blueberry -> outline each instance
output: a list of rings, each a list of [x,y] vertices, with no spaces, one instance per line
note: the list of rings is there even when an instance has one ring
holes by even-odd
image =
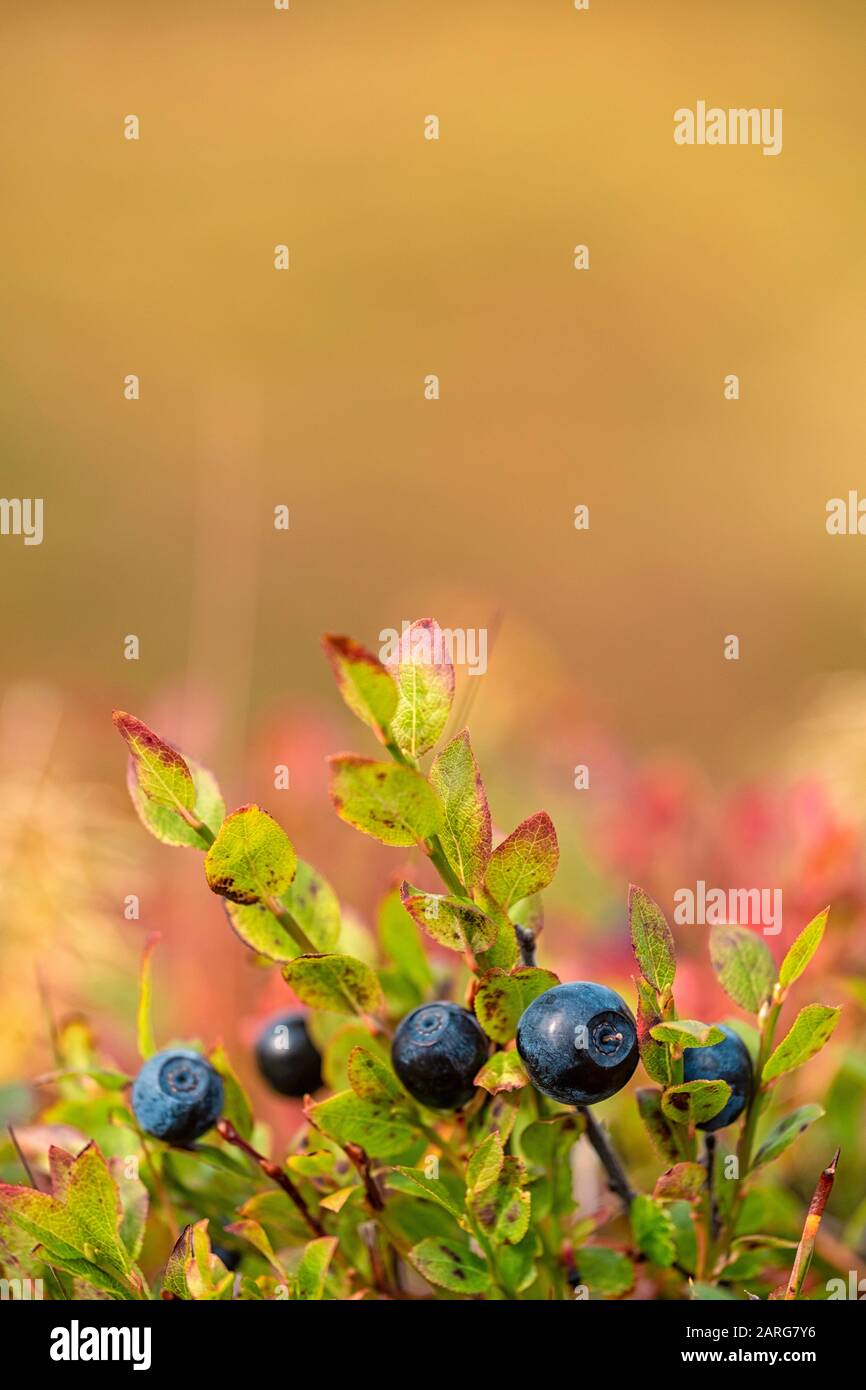
[[[455,1109],[464,1106],[474,1093],[474,1078],[487,1059],[489,1043],[476,1018],[470,1011],[454,1003],[438,1001],[417,1007],[399,1023],[392,1045],[392,1060],[395,1072],[410,1094],[422,1104],[435,1109]]]
[[[198,1138],[214,1125],[221,1113],[224,1101],[224,1088],[222,1078],[206,1059],[193,1050],[177,1049],[158,1053],[146,1061],[134,1081],[131,1096],[133,1109],[140,1125],[148,1133],[171,1143],[186,1145]]]
[[[555,986],[536,998],[523,1013],[517,1028],[517,1048],[532,1082],[540,1092],[561,1103],[571,1105],[590,1105],[608,1098],[621,1089],[634,1073],[639,1056],[635,1022],[629,1008],[617,993],[603,985],[582,981]]]
[[[683,1053],[684,1081],[723,1079],[731,1086],[731,1095],[723,1110],[711,1119],[697,1126],[701,1130],[712,1132],[731,1124],[739,1117],[749,1100],[752,1088],[752,1066],[749,1052],[742,1040],[731,1028],[723,1024],[716,1024],[724,1035],[724,1040],[712,1046],[685,1049]]]
[[[322,1086],[321,1057],[309,1035],[304,1014],[288,1012],[277,1015],[269,1019],[260,1032],[255,1047],[255,1056],[260,1073],[274,1090],[285,1096],[300,1097],[316,1091]]]

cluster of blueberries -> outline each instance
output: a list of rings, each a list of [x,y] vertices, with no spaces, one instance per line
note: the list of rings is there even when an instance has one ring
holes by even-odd
[[[583,981],[555,986],[536,998],[519,1018],[516,1045],[530,1080],[541,1093],[565,1105],[588,1106],[611,1097],[632,1078],[639,1056],[636,1022],[624,1000],[614,991],[597,983]],[[461,1109],[474,1094],[474,1079],[489,1056],[490,1043],[472,1012],[452,1002],[438,1001],[418,1006],[399,1023],[392,1045],[393,1068],[408,1092],[424,1106],[441,1110]],[[153,1055],[143,1066],[132,1087],[132,1106],[143,1130],[176,1145],[190,1145],[218,1120],[225,1100],[222,1078],[205,1058],[194,1051],[177,1049]],[[309,1034],[303,1013],[287,1013],[267,1022],[256,1043],[256,1059],[262,1077],[281,1095],[297,1097],[313,1093],[322,1086],[321,1057]],[[731,1096],[723,1111],[699,1127],[712,1132],[735,1121],[749,1100],[752,1084],[751,1060],[744,1043],[732,1029],[720,1023],[725,1040],[712,1046],[684,1050],[684,1081],[724,1079],[731,1087]]]

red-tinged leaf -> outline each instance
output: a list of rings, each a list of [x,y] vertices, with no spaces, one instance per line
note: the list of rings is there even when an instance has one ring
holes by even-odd
[[[546,888],[554,877],[559,862],[559,848],[555,829],[547,812],[539,812],[525,820],[499,845],[492,851],[486,870],[485,883],[487,890],[505,912],[515,903]]]
[[[475,956],[487,949],[496,938],[498,926],[477,907],[456,897],[426,893],[413,887],[404,881],[400,889],[402,904],[415,922],[433,939],[447,948],[459,951],[469,951]]]
[[[139,789],[146,798],[160,806],[180,812],[192,812],[195,802],[195,788],[191,772],[183,757],[137,717],[122,711],[114,711],[113,722],[128,746],[134,763]]]
[[[454,690],[454,670],[443,632],[434,619],[423,619],[412,623],[385,656],[385,665],[395,680],[398,691],[398,704],[391,720],[391,731],[400,751],[415,759],[432,747],[443,731],[450,711]]]
[[[350,710],[374,731],[381,741],[385,741],[390,722],[397,708],[398,690],[394,679],[376,656],[350,637],[326,634],[321,642],[334,674],[340,692]]]
[[[655,1198],[662,1200],[682,1200],[691,1201],[697,1198],[705,1185],[707,1174],[703,1165],[695,1162],[681,1162],[670,1168],[657,1179],[654,1192]]]
[[[673,984],[675,973],[675,957],[673,937],[665,916],[660,907],[639,887],[631,885],[629,891],[628,908],[632,945],[639,968],[644,978],[655,990],[662,992]]]

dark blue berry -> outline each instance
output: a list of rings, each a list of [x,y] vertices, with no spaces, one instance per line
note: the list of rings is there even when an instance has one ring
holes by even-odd
[[[749,1101],[752,1088],[752,1066],[749,1052],[742,1040],[731,1028],[723,1024],[716,1024],[725,1035],[723,1041],[707,1047],[687,1048],[683,1051],[684,1081],[709,1080],[724,1080],[731,1086],[731,1096],[720,1113],[696,1127],[707,1132],[713,1132],[730,1124],[738,1118]]]
[[[290,1012],[277,1015],[268,1020],[260,1032],[255,1047],[255,1056],[260,1073],[274,1090],[285,1096],[298,1097],[317,1091],[322,1085],[321,1057],[308,1032],[305,1015]]]
[[[416,1008],[402,1020],[396,1031],[392,1046],[392,1060],[395,1072],[410,1094],[422,1104],[435,1109],[455,1109],[464,1106],[474,1093],[474,1078],[487,1059],[490,1045],[474,1015],[465,1008],[450,1002],[437,1001]]]
[[[188,1145],[212,1127],[221,1114],[224,1101],[224,1088],[221,1076],[202,1055],[191,1050],[179,1049],[157,1053],[145,1062],[133,1084],[131,1097],[133,1109],[140,1125],[146,1132],[170,1143]]]
[[[582,981],[555,986],[536,998],[521,1016],[516,1034],[517,1048],[532,1082],[542,1093],[563,1104],[586,1106],[606,1099],[621,1089],[634,1073],[639,1055],[635,1022],[629,1008],[616,992],[600,984]]]

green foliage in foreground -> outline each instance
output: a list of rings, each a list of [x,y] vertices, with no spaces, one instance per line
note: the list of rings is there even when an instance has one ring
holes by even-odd
[[[544,810],[530,815],[494,847],[487,795],[466,730],[442,741],[452,708],[455,676],[436,623],[424,619],[406,633],[399,658],[385,665],[351,638],[327,637],[323,644],[346,705],[376,736],[385,760],[346,753],[329,760],[334,810],[345,823],[386,845],[419,851],[440,875],[442,892],[403,883],[382,901],[375,940],[361,949],[324,874],[303,860],[276,819],[254,804],[227,813],[215,778],[130,714],[114,715],[130,754],[128,781],[133,804],[145,827],[162,843],[203,851],[205,884],[223,899],[230,927],[261,962],[280,969],[292,992],[309,1010],[328,1090],[305,1102],[306,1125],[286,1154],[275,1155],[221,1046],[207,1054],[225,1081],[225,1109],[217,1128],[188,1149],[174,1149],[140,1131],[127,1098],[131,1079],[107,1068],[86,1024],[76,1019],[58,1031],[50,1104],[27,1136],[29,1164],[8,1144],[2,1151],[3,1172],[20,1176],[0,1186],[0,1267],[5,1278],[42,1278],[47,1297],[180,1300],[406,1298],[558,1299],[627,1297],[641,1281],[641,1297],[744,1297],[746,1287],[767,1298],[784,1285],[795,1244],[755,1225],[753,1180],[824,1113],[816,1102],[776,1116],[758,1141],[758,1126],[781,1081],[822,1049],[838,1023],[839,1009],[808,1003],[782,1035],[779,1018],[789,989],[801,977],[824,936],[826,910],[807,925],[777,969],[763,939],[739,926],[714,928],[709,949],[716,977],[733,1002],[756,1020],[743,1031],[755,1041],[755,1092],[740,1121],[704,1149],[697,1126],[721,1112],[731,1093],[725,1081],[683,1081],[683,1053],[721,1040],[717,1027],[676,1014],[674,937],[662,911],[639,887],[629,893],[629,922],[638,970],[636,1012],[641,1057],[650,1081],[635,1096],[648,1143],[664,1165],[652,1192],[631,1194],[595,1116],[553,1105],[531,1086],[513,1041],[520,1014],[558,979],[534,959],[544,917],[542,896],[556,874],[559,852],[554,826]],[[464,1000],[492,1043],[472,1100],[459,1115],[427,1111],[406,1092],[389,1065],[392,1028],[411,1008],[438,996]],[[582,1213],[574,1205],[571,1160],[576,1144],[593,1141],[624,1204]],[[142,1059],[156,1050],[150,1018],[152,941],[143,964],[137,1028]],[[443,979],[442,956],[427,957],[424,938],[452,954],[453,970]],[[79,1134],[90,1141],[71,1152],[55,1139]],[[436,749],[425,773],[419,759]]]

